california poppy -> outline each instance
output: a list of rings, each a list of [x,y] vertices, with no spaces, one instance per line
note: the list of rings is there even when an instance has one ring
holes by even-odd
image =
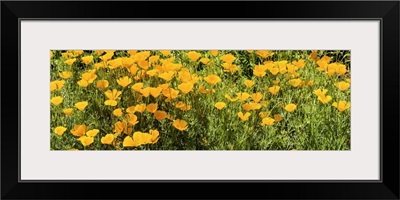
[[[296,108],[296,105],[294,104],[287,104],[289,105],[285,106],[285,110],[289,112],[293,112]]]
[[[185,120],[182,120],[178,119],[174,121],[173,124],[174,127],[179,130],[182,131],[186,130],[188,128],[187,123]]]
[[[215,102],[215,107],[220,110],[222,110],[226,105],[226,103],[222,102],[217,102],[216,104]]]

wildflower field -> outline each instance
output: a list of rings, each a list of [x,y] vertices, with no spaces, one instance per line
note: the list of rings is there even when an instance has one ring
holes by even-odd
[[[50,150],[350,150],[350,51],[346,50],[329,51],[325,50],[50,50],[50,116]]]

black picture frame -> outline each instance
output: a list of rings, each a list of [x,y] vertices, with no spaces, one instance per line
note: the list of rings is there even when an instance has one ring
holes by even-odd
[[[219,198],[230,199],[357,199],[399,199],[399,58],[399,1],[254,1],[250,2],[240,1],[221,1],[217,2],[207,1],[157,1],[142,2],[136,1],[69,1],[1,1],[1,89],[2,93],[1,104],[2,111],[1,120],[1,199],[103,199],[187,199]],[[101,182],[95,181],[21,182],[19,175],[19,133],[21,128],[19,122],[21,110],[20,104],[19,55],[20,50],[19,31],[20,19],[179,19],[183,20],[242,19],[248,20],[277,19],[334,19],[338,20],[361,19],[381,19],[381,83],[380,87],[381,119],[381,181],[235,181],[142,181],[138,182],[124,181],[113,181]]]

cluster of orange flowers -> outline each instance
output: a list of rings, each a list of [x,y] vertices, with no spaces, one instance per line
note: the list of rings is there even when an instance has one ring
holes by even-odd
[[[159,131],[151,129],[148,133],[136,131],[132,134],[134,126],[139,122],[137,113],[147,112],[152,114],[156,120],[160,121],[165,119],[170,120],[173,127],[180,131],[186,131],[189,123],[183,119],[176,119],[168,113],[165,107],[160,107],[160,102],[173,102],[173,107],[185,111],[191,110],[191,105],[186,101],[181,101],[180,98],[195,92],[196,87],[201,94],[209,95],[217,91],[216,85],[222,83],[221,75],[215,74],[209,74],[205,76],[199,76],[188,67],[200,64],[206,65],[211,64],[216,57],[221,61],[222,72],[234,74],[241,68],[234,62],[238,59],[231,53],[221,55],[221,51],[211,50],[207,56],[196,51],[189,51],[185,55],[189,62],[187,65],[180,62],[176,62],[176,58],[168,50],[154,51],[139,51],[133,50],[127,51],[129,56],[116,57],[114,50],[98,50],[91,55],[82,56],[83,51],[69,51],[62,53],[65,65],[70,67],[79,61],[90,69],[80,74],[80,80],[75,83],[82,88],[88,88],[92,83],[105,97],[104,105],[113,108],[112,115],[119,119],[114,125],[113,133],[108,133],[101,137],[101,144],[115,145],[115,139],[122,133],[126,135],[123,141],[123,147],[136,147],[147,144],[155,144],[159,138]],[[254,80],[245,80],[243,83],[246,88],[253,88],[256,84],[255,80],[264,78],[268,73],[274,76],[281,74],[289,79],[288,83],[294,88],[298,87],[313,86],[313,80],[301,80],[298,70],[305,68],[306,60],[301,59],[291,62],[285,60],[275,61],[267,60],[260,64],[254,66],[253,71]],[[251,115],[251,111],[259,110],[268,103],[264,98],[265,94],[260,92],[248,93],[243,91],[235,93],[233,98],[227,91],[224,95],[227,101],[219,101],[214,104],[216,109],[221,110],[227,107],[227,102],[240,101],[245,112],[240,111],[236,114],[241,121],[247,121]],[[318,67],[316,69],[325,72],[329,77],[335,74],[344,75],[347,71],[346,66],[338,63],[330,63],[330,58],[325,56],[320,59],[316,57],[315,51],[310,55],[309,60],[315,61]],[[69,131],[85,146],[92,144],[95,136],[99,133],[99,129],[90,129],[84,124],[79,124]],[[67,81],[74,73],[69,70],[59,72],[59,79],[50,82],[50,92],[61,91]],[[125,109],[120,106],[122,94],[126,92],[127,87],[135,94],[135,102],[140,102],[147,98],[155,102],[133,104]],[[282,120],[282,115],[276,114],[270,118],[270,113],[260,112],[262,126],[270,126]],[[325,104],[332,100],[332,96],[327,95],[328,89],[318,89],[313,92],[317,97],[319,101]],[[280,90],[280,80],[276,78],[271,86],[266,86],[267,91],[272,95],[278,95]],[[103,76],[99,80],[98,71],[112,71],[121,70],[121,76],[114,78]],[[253,53],[264,59],[275,55],[272,51],[262,50],[252,51],[248,50],[249,53]],[[350,107],[350,102],[341,101],[331,104],[342,112]],[[84,101],[76,102],[74,105],[77,110],[82,111],[90,104],[90,99]],[[334,83],[339,90],[344,91],[350,87],[350,80]],[[50,101],[55,107],[63,103],[63,97],[53,95]],[[287,112],[294,112],[297,108],[296,104],[291,103],[286,105],[282,105]],[[53,131],[58,135],[63,135],[67,128],[58,125]],[[63,113],[69,117],[74,113],[74,108],[64,108]],[[53,51],[49,55],[53,57]],[[116,85],[110,84],[116,81]]]

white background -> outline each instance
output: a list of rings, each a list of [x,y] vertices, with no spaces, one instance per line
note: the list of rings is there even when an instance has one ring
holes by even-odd
[[[97,180],[101,179],[114,180],[169,179],[216,179],[293,180],[379,180],[379,21],[157,21],[21,21],[21,180]],[[296,49],[300,50],[327,49],[351,49],[351,151],[145,151],[50,151],[50,101],[49,82],[50,78],[49,53],[50,49],[207,49],[262,49],[279,50]]]

